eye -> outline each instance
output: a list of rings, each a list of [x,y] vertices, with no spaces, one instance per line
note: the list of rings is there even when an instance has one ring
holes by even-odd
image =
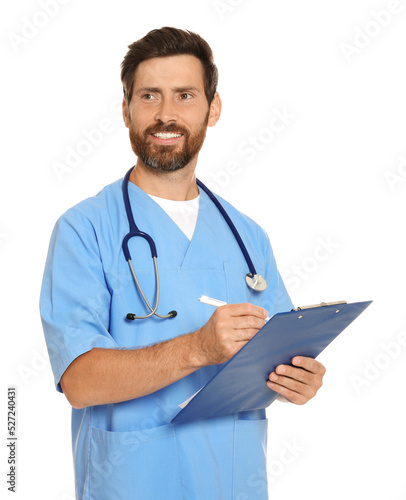
[[[181,94],[180,95],[180,99],[183,100],[189,100],[193,98],[193,95],[189,93],[185,92]]]
[[[147,101],[151,101],[155,99],[155,96],[153,94],[147,93],[142,95],[142,99]]]

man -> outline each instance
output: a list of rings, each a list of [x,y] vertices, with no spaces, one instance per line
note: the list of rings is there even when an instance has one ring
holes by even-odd
[[[41,313],[57,388],[64,393],[72,406],[72,431],[77,499],[265,499],[268,492],[249,481],[257,473],[266,479],[266,425],[265,410],[242,412],[234,415],[175,425],[169,423],[179,410],[179,405],[196,392],[264,325],[267,316],[293,307],[276,267],[269,241],[264,231],[222,199],[221,202],[239,232],[258,271],[268,281],[268,289],[258,293],[245,284],[247,264],[233,234],[219,210],[196,183],[195,168],[208,126],[214,126],[220,117],[221,101],[217,90],[217,72],[209,45],[198,35],[171,27],[153,31],[130,46],[122,64],[123,114],[137,162],[124,186],[128,190],[129,202],[135,222],[145,236],[128,239],[134,271],[146,299],[135,286],[121,244],[130,229],[123,201],[121,179],[66,212],[58,221],[51,240],[41,295]],[[322,382],[324,367],[315,360],[298,356],[292,360],[293,366],[280,366],[269,376],[268,387],[295,403],[302,404],[315,395]],[[157,311],[154,300],[157,289],[148,236],[154,239],[158,255],[161,293]],[[197,300],[203,294],[229,303],[216,309]],[[177,312],[162,320],[150,312],[165,314],[174,308]],[[130,311],[148,318],[130,320],[126,315]]]

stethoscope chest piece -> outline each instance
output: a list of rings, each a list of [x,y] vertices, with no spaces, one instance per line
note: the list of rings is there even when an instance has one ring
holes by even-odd
[[[248,286],[255,291],[264,291],[267,287],[267,283],[265,279],[261,276],[257,274],[248,273],[245,278]]]
[[[161,315],[157,313],[159,303],[160,291],[160,284],[157,260],[157,253],[155,243],[151,236],[139,230],[135,223],[131,207],[128,190],[129,179],[132,169],[132,167],[125,176],[122,186],[124,204],[129,224],[129,233],[123,238],[122,247],[124,256],[129,265],[133,277],[137,287],[145,303],[149,310],[148,314],[140,315],[133,313],[127,313],[126,320],[147,319],[154,315],[159,318],[163,319],[177,317],[177,311],[171,311],[166,315]],[[156,290],[155,307],[150,304],[141,287],[132,264],[131,254],[128,245],[128,241],[134,237],[142,237],[148,242],[154,264],[156,281]],[[244,256],[250,271],[246,276],[246,284],[252,289],[259,292],[264,291],[267,287],[266,280],[256,272],[254,265],[244,244],[234,224],[220,202],[208,188],[198,180],[196,180],[197,185],[207,194],[221,213],[234,236]]]

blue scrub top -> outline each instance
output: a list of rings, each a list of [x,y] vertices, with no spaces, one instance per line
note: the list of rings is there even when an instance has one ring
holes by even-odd
[[[125,320],[127,312],[134,312],[140,315],[149,312],[136,288],[121,247],[122,241],[129,229],[122,196],[122,178],[69,210],[58,220],[52,235],[44,275],[40,301],[43,325],[57,390],[61,392],[60,379],[71,362],[80,355],[94,348],[140,348],[194,331],[203,326],[214,312],[213,307],[199,302],[198,297],[205,295],[230,303],[250,302],[262,306],[270,315],[289,310],[293,307],[277,268],[267,235],[259,226],[224,200],[219,199],[240,233],[258,273],[265,276],[269,286],[265,292],[253,292],[245,283],[247,264],[231,231],[212,201],[201,190],[199,213],[195,231],[191,242],[159,205],[133,183],[129,182],[129,196],[135,220],[140,230],[150,234],[156,243],[161,286],[159,313],[165,314],[174,309],[179,313],[174,319]],[[246,500],[267,498],[266,449],[267,422],[264,410],[240,413],[226,417],[175,425],[169,423],[179,410],[178,405],[195,393],[219,370],[219,366],[205,367],[150,395],[124,402],[72,410],[72,438],[77,498],[89,500],[223,499]],[[134,269],[151,304],[155,299],[155,276],[149,247],[143,238],[132,238],[129,244]]]

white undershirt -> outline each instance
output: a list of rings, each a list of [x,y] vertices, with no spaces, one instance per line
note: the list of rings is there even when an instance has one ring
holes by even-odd
[[[174,221],[187,237],[191,241],[196,226],[198,214],[200,195],[196,199],[185,201],[177,201],[160,198],[152,195],[149,195],[153,200],[161,206],[161,207],[168,215]],[[289,402],[286,398],[279,394],[277,400],[283,402]]]
[[[190,241],[192,239],[196,226],[199,208],[200,195],[193,199],[185,201],[178,201],[161,198],[151,195],[149,195],[153,200],[161,206],[161,207],[178,226]]]

